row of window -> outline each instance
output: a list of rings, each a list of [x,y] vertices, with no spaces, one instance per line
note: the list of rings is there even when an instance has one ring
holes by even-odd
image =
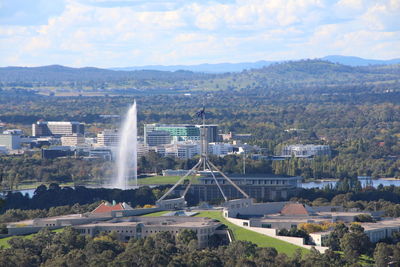
[[[290,184],[294,185],[298,183],[294,180],[295,181],[285,180],[236,180],[233,181],[237,184],[251,184],[256,185],[254,184],[265,185],[285,185]],[[215,181],[210,179],[204,179],[203,182],[205,184],[215,184]],[[220,184],[228,184],[228,182],[224,180],[221,180],[217,182]]]

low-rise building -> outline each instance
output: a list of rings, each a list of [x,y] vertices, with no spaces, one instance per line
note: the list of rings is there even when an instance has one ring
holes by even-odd
[[[51,146],[53,147],[46,148],[42,148],[42,158],[45,159],[52,159],[60,157],[64,157],[73,156],[75,155],[75,150],[68,146]]]
[[[84,146],[85,144],[85,138],[83,135],[79,134],[74,134],[70,135],[65,135],[61,137],[61,142],[62,146]]]
[[[290,157],[295,156],[293,157],[308,158],[318,156],[330,156],[331,154],[331,150],[329,145],[309,145],[295,144],[297,145],[292,145],[284,146],[282,150],[281,155],[283,157]]]
[[[67,226],[71,226],[82,234],[93,236],[102,233],[108,233],[115,232],[120,240],[125,242],[132,238],[143,238],[161,232],[169,232],[174,235],[180,234],[183,230],[192,230],[197,234],[199,248],[207,246],[210,237],[215,234],[216,230],[221,224],[214,220],[208,218],[198,217],[174,216],[150,217],[138,217],[140,215],[161,210],[159,208],[137,209],[132,209],[127,203],[105,203],[99,205],[96,209],[89,213],[81,214],[74,214],[54,217],[40,218],[12,223],[7,225],[9,235],[21,235],[35,233],[39,231],[43,228],[55,229]]]
[[[80,233],[88,235],[94,236],[102,232],[107,233],[116,232],[120,240],[125,242],[132,238],[143,238],[161,232],[169,232],[174,235],[177,235],[184,230],[191,230],[196,233],[199,247],[206,247],[210,238],[221,224],[211,219],[199,217],[194,217],[165,216],[161,217],[137,217],[119,218],[112,221],[94,223],[74,226]]]
[[[262,201],[271,200],[285,200],[295,195],[298,191],[302,177],[298,176],[294,177],[287,176],[265,175],[255,175],[251,176],[231,176],[230,179],[251,197]],[[207,176],[198,178],[198,184],[194,184],[190,187],[189,191],[192,197],[198,202],[215,200],[218,199],[223,199],[222,195],[213,177]],[[227,198],[232,199],[242,198],[243,196],[240,192],[222,177],[215,177]],[[179,190],[183,190],[184,187],[179,187]]]

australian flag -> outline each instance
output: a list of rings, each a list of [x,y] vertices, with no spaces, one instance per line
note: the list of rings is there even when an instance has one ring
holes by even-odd
[[[196,112],[196,116],[200,118],[203,118],[205,115],[205,107],[202,108],[202,109]]]

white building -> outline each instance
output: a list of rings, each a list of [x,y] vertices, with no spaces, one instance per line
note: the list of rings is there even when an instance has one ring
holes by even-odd
[[[137,156],[139,157],[144,156],[149,153],[149,146],[143,143],[139,142],[137,144]]]
[[[84,146],[85,144],[85,138],[83,135],[77,134],[74,134],[70,135],[66,135],[61,137],[61,142],[62,146]]]
[[[20,135],[9,133],[2,133],[4,134],[0,134],[0,146],[2,146],[9,150],[13,150],[20,149],[21,147],[21,139]]]
[[[292,157],[292,154],[294,157],[298,157],[307,158],[317,156],[325,156],[323,155],[330,156],[331,154],[331,150],[329,145],[309,145],[295,144],[297,145],[292,145],[284,146],[282,150],[281,156],[284,157]]]
[[[164,145],[165,151],[165,156],[169,156],[176,157],[182,159],[189,159],[193,157],[198,154],[199,154],[200,149],[200,145],[199,143],[185,142],[180,142],[182,143],[177,143],[166,145]]]
[[[119,135],[118,130],[112,129],[105,129],[105,130],[97,134],[97,145],[102,147],[109,146],[115,147],[118,146],[119,140]]]
[[[209,143],[209,153],[214,155],[223,156],[233,152],[234,148],[235,147],[231,144],[227,143]]]

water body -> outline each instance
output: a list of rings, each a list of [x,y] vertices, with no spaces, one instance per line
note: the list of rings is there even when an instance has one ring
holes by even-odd
[[[362,187],[364,187],[368,185],[371,185],[376,188],[377,187],[381,184],[384,186],[388,186],[392,185],[396,186],[400,186],[400,180],[395,180],[375,179],[377,180],[371,179],[358,179],[361,183]],[[304,188],[308,189],[313,188],[323,188],[329,185],[333,186],[334,187],[336,185],[337,181],[324,181],[322,182],[307,182],[301,183],[301,187]]]
[[[116,179],[112,183],[112,187],[125,190],[129,187],[129,181],[133,179],[134,186],[137,186],[137,113],[136,100],[133,104],[129,109],[125,119],[120,130],[120,137],[117,157],[116,162],[116,166],[117,172]]]

